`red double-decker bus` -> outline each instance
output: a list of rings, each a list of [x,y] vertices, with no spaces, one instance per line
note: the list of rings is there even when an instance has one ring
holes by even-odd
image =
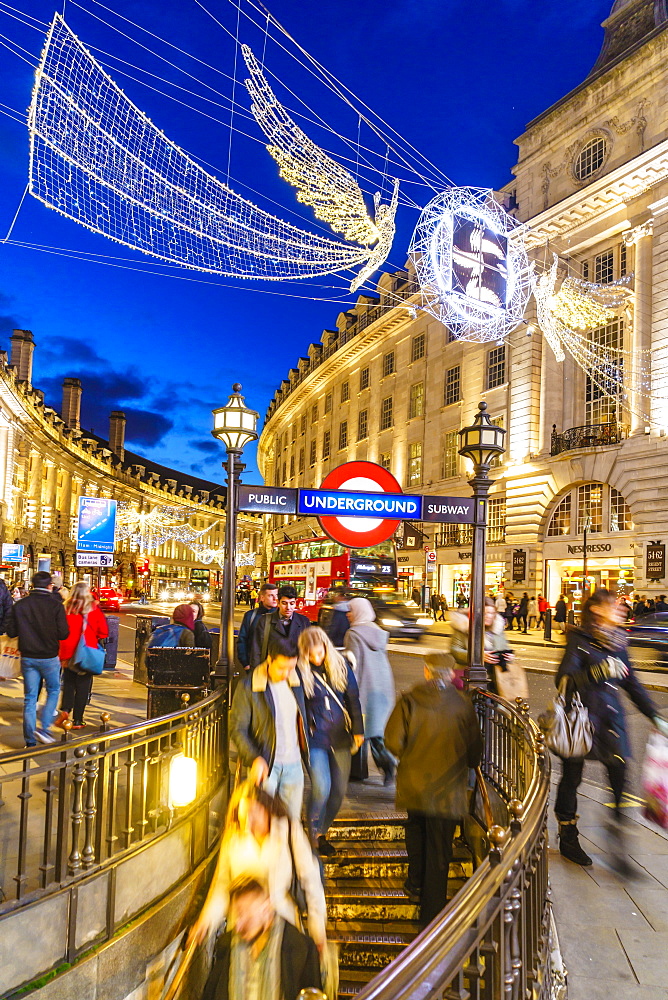
[[[278,585],[291,584],[297,592],[297,610],[306,615],[313,621],[317,621],[320,607],[332,585],[341,584],[365,594],[376,594],[391,593],[397,590],[397,568],[395,542],[390,539],[367,548],[351,549],[345,547],[325,536],[281,543],[274,546],[270,565],[269,580]]]

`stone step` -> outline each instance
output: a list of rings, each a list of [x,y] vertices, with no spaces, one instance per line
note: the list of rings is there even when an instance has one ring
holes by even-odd
[[[384,884],[389,888],[402,888],[408,874],[408,862],[398,862],[381,864],[361,862],[354,866],[345,866],[330,873],[326,868],[325,894],[340,892],[344,887],[357,888],[381,888]],[[449,882],[454,879],[461,881],[471,877],[473,870],[473,866],[471,860],[451,862],[449,869]]]
[[[357,888],[342,891],[338,890],[327,894],[327,911],[329,920],[338,923],[344,921],[370,921],[387,923],[393,921],[415,921],[418,917],[418,907],[412,903],[400,888],[382,889]]]
[[[364,824],[338,823],[329,830],[328,839],[335,844],[361,841],[378,844],[393,841],[404,841],[404,823],[369,823],[367,820]]]
[[[340,978],[338,993],[339,1000],[348,1000],[358,995],[366,984],[361,982],[354,982],[347,979]]]
[[[378,971],[390,963],[414,938],[414,934],[361,934],[339,933],[334,932],[330,936],[330,940],[337,943],[339,947],[339,966],[342,971],[355,969],[368,970],[370,978]]]

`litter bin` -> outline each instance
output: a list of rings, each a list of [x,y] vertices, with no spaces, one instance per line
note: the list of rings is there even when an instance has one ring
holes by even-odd
[[[147,719],[156,718],[180,710],[183,706],[181,695],[187,692],[191,706],[208,695],[210,682],[209,651],[204,649],[188,647],[154,647],[145,653],[148,690],[147,709]]]
[[[544,614],[544,640],[552,640],[552,610],[548,608]]]
[[[146,658],[146,652],[149,638],[154,630],[161,625],[168,624],[170,620],[167,616],[136,615],[135,651],[133,681],[147,685]]]
[[[109,634],[105,644],[105,655],[104,670],[114,670],[117,664],[118,652],[119,630],[119,617],[115,615],[106,615],[107,623]]]

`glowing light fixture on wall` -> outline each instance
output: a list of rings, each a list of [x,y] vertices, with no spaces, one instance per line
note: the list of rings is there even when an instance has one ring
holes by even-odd
[[[181,808],[190,804],[195,800],[197,792],[197,761],[193,758],[188,757],[184,754],[177,754],[170,760],[169,777],[169,802],[170,808]]]

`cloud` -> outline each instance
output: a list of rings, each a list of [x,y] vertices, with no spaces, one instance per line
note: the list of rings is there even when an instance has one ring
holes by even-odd
[[[13,299],[5,294],[0,292],[0,335],[12,333],[14,329],[22,329],[22,322],[20,318],[11,312],[11,307]]]
[[[127,424],[126,437],[129,445],[131,443],[151,447],[157,445],[174,426],[174,422],[161,414],[150,411],[124,407],[127,418]]]
[[[194,448],[207,454],[222,453],[220,446],[217,442],[213,440],[209,441],[205,440],[195,441],[190,442],[190,447]]]

